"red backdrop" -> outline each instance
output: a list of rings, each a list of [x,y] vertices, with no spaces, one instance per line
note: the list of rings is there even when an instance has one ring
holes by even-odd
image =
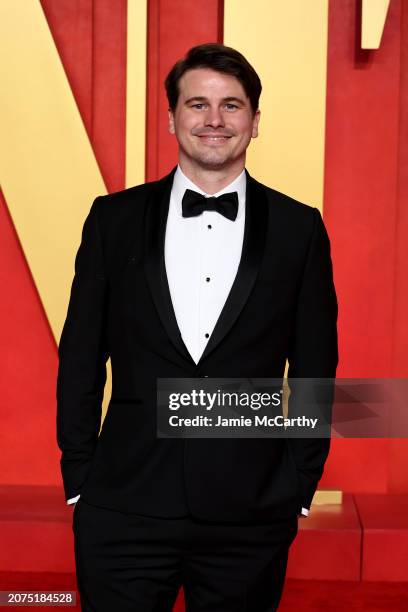
[[[408,280],[405,268],[408,261],[408,213],[404,204],[408,199],[408,142],[406,137],[408,125],[408,5],[400,0],[392,0],[379,51],[359,51],[360,0],[330,1],[329,17],[324,216],[330,234],[340,310],[339,319],[340,353],[339,376],[400,377],[408,375]],[[57,448],[55,441],[55,382],[57,366],[56,348],[7,210],[6,201],[0,199],[0,277],[8,291],[3,293],[0,315],[3,363],[0,382],[4,404],[2,428],[3,445],[0,461],[2,483],[49,484],[60,483]],[[109,192],[124,188],[125,156],[126,0],[40,0]],[[148,7],[148,65],[146,147],[146,178],[151,181],[167,172],[176,162],[176,144],[167,132],[167,106],[162,83],[170,66],[193,44],[222,40],[223,3],[217,0],[195,5],[192,12],[190,0],[150,0]],[[336,486],[346,491],[408,492],[408,446],[405,440],[383,440],[335,440],[321,486]]]

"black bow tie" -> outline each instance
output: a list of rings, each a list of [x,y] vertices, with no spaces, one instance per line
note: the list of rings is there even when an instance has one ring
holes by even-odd
[[[206,197],[199,193],[189,189],[187,189],[182,200],[182,217],[192,217],[200,215],[205,210],[218,212],[227,218],[233,221],[236,219],[238,210],[238,192],[225,193],[217,197]]]

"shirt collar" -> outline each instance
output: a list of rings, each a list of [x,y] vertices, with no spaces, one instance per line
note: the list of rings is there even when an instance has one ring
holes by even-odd
[[[199,187],[192,182],[182,171],[178,164],[174,177],[171,194],[177,207],[180,217],[182,214],[181,202],[187,188],[198,192],[207,197],[211,195],[206,193]],[[245,204],[246,188],[246,184],[247,180],[246,175],[245,168],[231,183],[212,195],[217,197],[225,193],[236,191],[238,194],[238,209],[237,218],[243,213]]]

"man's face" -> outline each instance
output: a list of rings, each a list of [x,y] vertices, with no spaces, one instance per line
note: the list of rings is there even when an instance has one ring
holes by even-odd
[[[179,144],[179,161],[204,169],[221,169],[245,161],[245,152],[251,139],[256,138],[260,112],[253,114],[250,102],[240,82],[233,76],[205,68],[198,68],[186,72],[179,81],[179,97],[175,112],[169,111],[169,131],[175,134]]]

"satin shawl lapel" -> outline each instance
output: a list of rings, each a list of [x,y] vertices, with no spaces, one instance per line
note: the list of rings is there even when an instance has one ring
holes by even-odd
[[[241,257],[236,276],[226,301],[200,360],[199,364],[216,348],[233,326],[246,303],[254,287],[262,256],[264,252],[268,217],[267,199],[263,187],[246,172],[247,178],[244,237]]]
[[[197,366],[216,348],[233,326],[244,306],[254,286],[264,249],[268,215],[267,200],[263,187],[247,174],[245,224],[242,253],[237,273],[229,294],[209,340]],[[144,261],[146,278],[159,316],[173,344],[181,356],[196,365],[183,341],[176,319],[171,299],[165,266],[164,247],[166,227],[174,170],[155,185],[148,200],[145,221],[145,254]]]
[[[145,254],[144,261],[145,273],[154,303],[162,323],[172,342],[180,355],[195,365],[195,363],[183,341],[177,322],[172,303],[165,266],[164,250],[166,226],[170,200],[170,195],[175,171],[175,167],[172,172],[157,183],[148,200],[145,218]]]

